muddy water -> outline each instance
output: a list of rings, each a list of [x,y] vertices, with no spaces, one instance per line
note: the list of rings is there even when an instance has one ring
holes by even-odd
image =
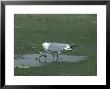
[[[16,67],[21,66],[23,66],[21,65],[30,67],[34,66],[38,66],[47,65],[47,64],[52,62],[55,61],[56,61],[56,55],[53,59],[52,55],[48,54],[46,54],[47,56],[46,61],[45,63],[45,58],[43,57],[40,58],[41,62],[37,61],[36,62],[36,58],[40,57],[39,56],[39,54],[27,54],[29,55],[24,55],[19,57],[15,57],[15,62],[14,60],[15,64],[14,62],[15,66]],[[89,57],[85,56],[78,56],[64,55],[59,55],[59,59],[58,57],[57,62],[79,62],[83,60],[85,60]]]

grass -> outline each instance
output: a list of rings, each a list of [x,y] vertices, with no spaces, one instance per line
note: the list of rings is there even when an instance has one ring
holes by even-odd
[[[95,75],[94,70],[95,67],[93,66],[92,68],[90,65],[88,61],[83,61],[81,62],[73,63],[67,62],[69,63],[54,62],[53,62],[48,65],[44,67],[45,66],[39,67],[33,67],[28,69],[24,69],[16,68],[15,71],[15,75],[26,76],[50,76],[48,75],[53,76],[59,76],[57,75],[62,76],[86,76],[90,75],[93,76]],[[91,72],[89,69],[91,68]]]
[[[64,54],[72,55],[87,56],[88,56],[88,60],[82,61],[78,63],[65,63],[53,62],[47,65],[38,67],[32,67],[28,69],[23,69],[15,68],[15,75],[20,76],[18,75],[23,75],[27,76],[36,75],[42,76],[43,75],[48,75],[52,76],[57,75],[75,75],[73,76],[84,75],[93,76],[97,75],[97,51],[97,15],[93,14],[85,15],[87,14],[79,15],[57,15],[37,15],[25,15],[15,14],[14,19],[15,21],[14,26],[14,43],[14,49],[16,55],[20,55],[36,53],[41,50],[42,50],[41,44],[45,41],[55,42],[68,43],[73,43],[73,42],[78,46],[73,51],[69,52],[64,52]]]

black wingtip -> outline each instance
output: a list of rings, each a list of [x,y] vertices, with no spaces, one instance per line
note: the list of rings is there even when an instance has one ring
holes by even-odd
[[[76,45],[70,45],[70,48],[73,49],[78,46]]]

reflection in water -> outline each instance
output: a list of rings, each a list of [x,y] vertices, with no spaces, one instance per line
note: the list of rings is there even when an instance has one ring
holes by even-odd
[[[21,67],[22,69],[22,67],[26,68],[24,67],[28,68],[32,66],[40,66],[45,65],[51,62],[56,61],[56,58],[53,59],[52,55],[48,54],[45,55],[47,55],[46,64],[45,61],[44,57],[41,58],[41,62],[37,61],[36,62],[36,58],[40,57],[39,56],[39,54],[30,54],[26,55],[23,55],[21,58],[17,57],[16,59],[16,56],[14,61],[15,65],[14,63],[15,67]],[[80,62],[82,60],[86,60],[88,56],[79,56],[65,55],[59,55],[59,57],[57,61],[58,62]]]

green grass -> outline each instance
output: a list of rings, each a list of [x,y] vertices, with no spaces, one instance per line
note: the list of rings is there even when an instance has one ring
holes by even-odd
[[[41,50],[42,50],[42,48],[41,44],[45,41],[55,42],[68,43],[73,43],[73,42],[78,46],[73,51],[69,52],[64,52],[64,54],[72,55],[87,56],[88,56],[88,60],[83,61],[78,63],[64,63],[54,62],[44,66],[38,67],[33,67],[29,69],[23,69],[15,68],[15,75],[67,75],[90,75],[92,76],[97,74],[97,50],[97,15],[94,14],[90,15],[91,14],[87,15],[83,14],[83,15],[59,15],[25,15],[15,14],[14,19],[15,21],[14,26],[14,42],[15,40],[14,47],[15,51],[14,49],[16,55],[20,55],[36,53]]]

